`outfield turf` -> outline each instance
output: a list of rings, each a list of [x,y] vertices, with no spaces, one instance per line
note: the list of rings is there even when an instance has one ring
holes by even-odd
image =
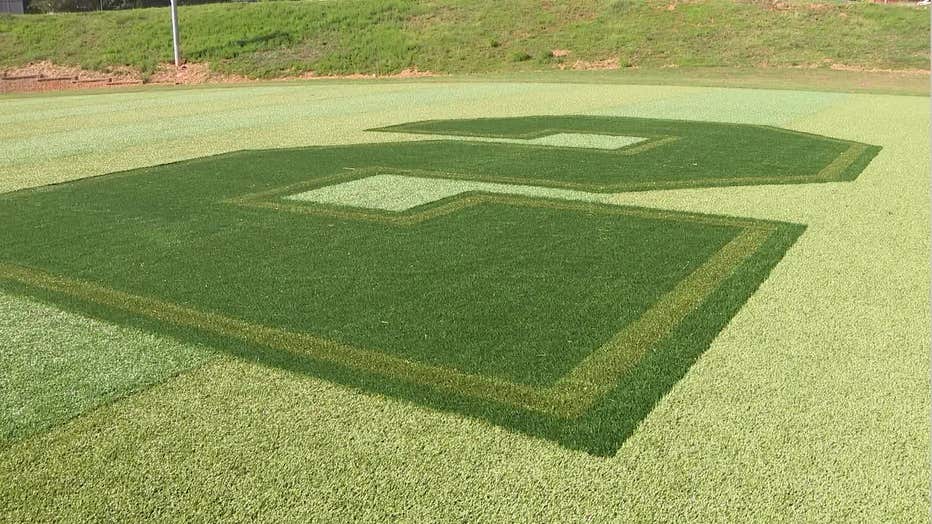
[[[928,317],[928,148],[922,139],[928,134],[927,98],[677,88],[524,84],[399,86],[301,86],[183,91],[147,94],[152,113],[134,109],[127,93],[1,100],[6,118],[29,118],[13,109],[33,105],[62,118],[26,122],[26,128],[51,130],[40,140],[59,141],[73,149],[67,156],[29,144],[36,135],[5,129],[4,144],[21,151],[17,166],[0,166],[0,183],[9,190],[135,166],[165,162],[246,147],[421,138],[362,130],[415,120],[556,112],[715,120],[775,125],[884,147],[856,180],[837,183],[711,188],[604,195],[602,201],[805,224],[807,229],[759,289],[693,367],[657,402],[612,458],[600,458],[542,439],[400,396],[365,393],[290,370],[208,353],[167,340],[139,358],[157,358],[161,350],[202,352],[209,364],[113,403],[116,390],[135,391],[152,382],[100,378],[106,393],[83,390],[74,395],[88,406],[111,402],[39,435],[8,443],[0,456],[0,512],[11,521],[53,517],[141,519],[189,516],[280,519],[555,519],[840,520],[924,520],[928,477],[928,324],[915,319]],[[79,357],[99,348],[82,325],[100,325],[69,313],[56,313],[66,320],[45,341]],[[85,150],[77,126],[112,121],[123,121]],[[126,201],[113,191],[111,208],[89,206],[86,212],[160,208],[147,200]],[[2,336],[9,340],[32,322],[29,315],[3,313]],[[118,328],[106,346],[134,348],[140,332]],[[50,205],[69,188],[105,184],[106,177],[34,194]],[[29,300],[7,295],[4,311],[47,311]],[[52,216],[82,211],[48,205],[34,226],[51,228]],[[214,92],[227,101],[207,108],[184,100]],[[29,343],[12,345],[11,354],[25,355],[43,339],[34,328]],[[165,107],[176,113],[172,126],[148,122]],[[180,201],[199,196],[193,183],[177,190]],[[74,269],[79,260],[58,254],[56,264]],[[277,123],[259,116],[269,112],[290,116]],[[105,234],[130,235],[116,223]],[[48,253],[21,251],[20,256],[45,257]],[[137,191],[156,189],[155,177]],[[68,123],[67,114],[79,114],[80,123]],[[85,236],[87,247],[103,240]],[[55,379],[36,372],[36,382]],[[149,126],[151,133],[126,133]]]
[[[131,393],[204,363],[212,353],[205,348],[179,344],[162,337],[66,313],[56,308],[3,295],[0,299],[0,329],[4,341],[0,346],[0,446],[48,429],[103,403]]]

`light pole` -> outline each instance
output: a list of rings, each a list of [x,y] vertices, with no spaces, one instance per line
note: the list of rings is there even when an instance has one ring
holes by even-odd
[[[173,44],[174,62],[177,68],[181,65],[181,60],[179,34],[177,10],[176,0],[171,0],[171,14],[172,32]]]

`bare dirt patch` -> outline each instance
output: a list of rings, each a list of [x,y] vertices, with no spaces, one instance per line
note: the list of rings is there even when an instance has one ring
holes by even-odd
[[[834,63],[829,66],[831,70],[842,71],[860,72],[871,73],[883,73],[909,75],[930,75],[930,70],[922,69],[895,69],[873,68]]]
[[[620,68],[620,63],[617,57],[616,57],[593,61],[577,60],[571,64],[561,64],[557,67],[561,69],[584,70],[614,70]]]
[[[214,83],[247,82],[252,81],[247,77],[239,75],[222,74],[212,71],[208,63],[187,63],[180,66],[169,64],[161,64],[155,72],[147,79],[147,83],[162,84],[193,84]]]
[[[415,78],[434,77],[439,75],[430,71],[421,71],[416,67],[411,68],[407,68],[397,73],[384,75],[374,74],[369,74],[357,73],[345,75],[320,75],[312,71],[310,71],[294,78],[305,79],[377,79],[400,78]],[[285,77],[284,79],[288,79],[292,77]]]
[[[129,68],[113,68],[107,71],[89,71],[77,67],[57,65],[47,61],[41,61],[14,68],[0,69],[0,93],[40,91],[47,91],[96,87],[122,86],[142,83],[142,78],[138,73]]]
[[[104,80],[108,79],[121,80],[141,80],[139,75],[129,68],[117,68],[107,71],[88,71],[78,67],[58,65],[48,61],[41,61],[14,68],[0,69],[0,78],[19,77],[33,77],[50,79],[65,78],[71,78],[77,80]]]
[[[14,68],[0,69],[0,93],[46,91],[100,87],[122,86],[142,83],[141,75],[129,68],[118,67],[105,71],[89,71],[78,67],[58,65],[47,61],[41,61]]]
[[[118,67],[105,72],[85,70],[79,67],[58,65],[47,61],[41,61],[14,68],[0,69],[0,93],[45,91],[120,86],[139,84],[181,85],[219,83],[242,83],[260,81],[239,75],[226,74],[212,71],[208,63],[187,63],[177,67],[172,64],[161,64],[156,71],[147,77],[143,76],[139,71],[128,67]],[[420,70],[415,66],[393,74],[383,75],[370,74],[322,75],[310,72],[295,76],[289,76],[263,80],[328,79],[419,78],[437,76],[434,72]]]

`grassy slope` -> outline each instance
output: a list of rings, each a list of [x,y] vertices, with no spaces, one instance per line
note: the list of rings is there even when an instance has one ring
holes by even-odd
[[[781,9],[773,9],[770,2],[736,2],[717,0],[676,4],[675,9],[666,9],[670,1],[590,0],[559,2],[476,0],[355,0],[225,4],[183,7],[181,14],[184,55],[190,61],[210,61],[216,70],[256,77],[280,76],[312,70],[322,74],[363,73],[394,73],[411,66],[442,73],[521,71],[552,68],[562,63],[617,59],[620,65],[653,68],[676,66],[777,67],[840,64],[867,68],[902,69],[929,68],[929,12],[911,7],[829,3],[815,5],[793,2]],[[94,69],[126,64],[148,72],[171,58],[170,37],[166,9],[146,9],[122,12],[0,17],[0,68],[42,59]],[[570,50],[568,57],[556,58],[549,54],[554,49]]]
[[[925,521],[929,481],[928,412],[929,267],[928,98],[824,93],[610,85],[436,83],[277,85],[0,99],[0,127],[0,151],[16,150],[16,165],[0,161],[0,191],[241,148],[385,140],[385,135],[360,130],[417,119],[552,113],[584,113],[735,121],[776,125],[883,145],[884,150],[854,183],[687,190],[618,196],[619,202],[807,223],[809,228],[761,288],[691,370],[660,402],[614,458],[600,460],[482,423],[245,362],[221,360],[0,451],[0,514],[8,521],[50,520],[63,515],[132,520],[200,511],[203,518],[389,519],[606,520],[626,516],[636,520],[827,521]],[[69,315],[56,332],[38,330],[18,351],[49,344],[76,353],[101,348],[82,318]],[[34,322],[10,308],[38,311],[32,304],[7,298],[1,340],[8,340]],[[132,348],[138,335],[129,331],[106,341],[115,348]]]

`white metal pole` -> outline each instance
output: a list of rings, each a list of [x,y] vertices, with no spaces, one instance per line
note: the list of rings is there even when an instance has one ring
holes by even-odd
[[[181,59],[179,35],[178,22],[177,9],[176,0],[171,0],[171,14],[172,32],[173,42],[174,62],[176,66],[181,66]]]

